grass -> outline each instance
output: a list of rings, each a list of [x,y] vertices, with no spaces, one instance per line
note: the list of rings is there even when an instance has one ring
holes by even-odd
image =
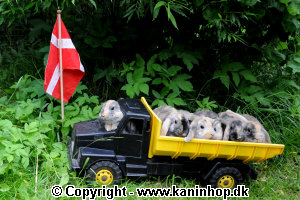
[[[300,192],[299,183],[300,162],[299,155],[293,152],[284,152],[283,155],[274,158],[261,163],[251,163],[259,173],[257,180],[249,180],[245,183],[246,187],[250,188],[249,193],[251,199],[290,199],[292,200],[299,199]],[[0,199],[31,199],[36,200],[45,199],[53,199],[50,193],[50,188],[54,185],[58,184],[60,180],[56,176],[45,171],[40,171],[38,177],[37,192],[35,192],[35,169],[32,167],[25,171],[18,171],[11,176],[1,177]],[[200,183],[195,179],[186,178],[171,176],[165,177],[153,176],[147,178],[127,179],[118,187],[126,186],[128,192],[134,192],[137,187],[162,188],[170,187],[174,184],[181,188],[192,188]],[[88,187],[87,183],[84,179],[73,176],[70,179],[68,184],[83,188]],[[129,196],[129,199],[155,199],[153,198],[139,198],[136,196]],[[227,198],[230,199],[246,199],[244,198]],[[221,198],[206,198],[209,199],[223,199]],[[60,199],[70,199],[66,197],[59,198]],[[160,199],[172,199],[170,198],[161,198]],[[197,199],[195,198],[185,198],[188,199]],[[4,187],[3,188],[4,184],[8,186]]]

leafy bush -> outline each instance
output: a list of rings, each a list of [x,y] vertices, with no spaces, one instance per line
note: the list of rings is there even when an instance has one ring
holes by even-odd
[[[12,173],[14,174],[25,169],[35,166],[37,156],[41,170],[46,171],[50,174],[55,174],[60,180],[60,184],[64,185],[68,183],[69,179],[69,162],[67,156],[67,151],[66,142],[70,133],[74,123],[91,119],[97,118],[100,108],[98,96],[90,96],[82,91],[88,88],[82,84],[78,86],[73,97],[73,101],[65,106],[65,114],[66,120],[61,121],[60,104],[54,99],[45,94],[43,87],[43,80],[39,79],[33,80],[32,76],[25,75],[9,89],[11,93],[10,97],[4,96],[0,98],[0,106],[1,110],[0,115],[0,149],[1,153],[0,158],[0,176],[7,176]],[[62,140],[60,133],[62,133]]]

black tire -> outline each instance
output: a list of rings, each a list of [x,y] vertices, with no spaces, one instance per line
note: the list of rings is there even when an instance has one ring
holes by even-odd
[[[91,166],[87,172],[88,178],[91,181],[96,181],[98,184],[103,185],[119,185],[121,182],[122,176],[122,172],[119,167],[119,166],[112,162],[108,161],[100,161],[102,162],[98,162]]]
[[[239,170],[233,167],[222,167],[218,169],[211,175],[211,176],[208,181],[208,184],[215,188],[235,188],[236,186],[241,184],[243,180],[243,177]]]

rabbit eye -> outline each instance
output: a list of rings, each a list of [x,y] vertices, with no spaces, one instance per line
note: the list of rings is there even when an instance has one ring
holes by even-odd
[[[111,110],[114,110],[114,107],[112,107]]]
[[[199,127],[202,129],[204,129],[204,126],[202,125]]]
[[[174,123],[177,124],[177,120],[176,119]]]
[[[216,131],[216,128],[214,128],[214,131]]]

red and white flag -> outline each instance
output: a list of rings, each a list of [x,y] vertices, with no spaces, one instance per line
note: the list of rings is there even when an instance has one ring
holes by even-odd
[[[64,24],[61,19],[61,39],[62,55],[63,77],[63,101],[68,102],[75,90],[78,84],[82,78],[85,73],[83,65],[81,63],[79,55],[73,44]],[[60,100],[61,100],[60,79],[59,54],[59,31],[58,18],[57,18],[52,34],[50,45],[50,50],[46,68],[45,73],[44,89],[47,93]]]

